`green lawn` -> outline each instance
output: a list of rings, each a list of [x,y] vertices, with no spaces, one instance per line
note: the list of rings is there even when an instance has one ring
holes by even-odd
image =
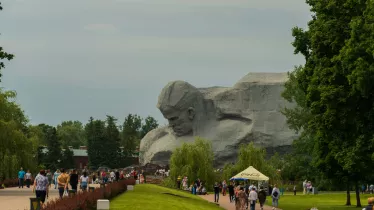
[[[188,210],[221,210],[223,209],[214,204],[208,202],[195,195],[172,189],[166,188],[160,186],[149,184],[142,184],[140,185],[136,185],[134,191],[129,191],[117,197],[110,202],[110,209],[138,209],[145,210],[149,209],[156,210],[179,210],[183,209]]]
[[[330,194],[308,195],[299,195],[295,196],[287,194],[281,197],[279,201],[279,208],[286,210],[306,210],[311,208],[314,206],[318,208],[318,210],[360,210],[367,205],[367,197],[373,197],[373,195],[360,195],[362,207],[360,208],[356,208],[356,201],[355,194],[351,193],[351,202],[352,206],[348,207],[344,205],[346,200],[346,194],[342,193],[337,194],[336,193]],[[271,205],[271,201],[269,198],[267,201],[268,205]]]

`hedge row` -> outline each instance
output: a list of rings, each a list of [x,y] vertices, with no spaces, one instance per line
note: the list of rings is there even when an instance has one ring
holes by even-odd
[[[127,185],[135,185],[135,179],[125,179],[118,182],[108,184],[103,188],[97,188],[93,191],[89,192],[88,191],[84,192],[79,192],[78,194],[60,199],[53,200],[48,202],[41,210],[96,210],[97,202],[98,199],[111,199],[127,190]]]
[[[3,189],[4,187],[8,188],[9,187],[17,187],[18,185],[18,179],[6,179],[2,181],[0,181],[0,189]]]

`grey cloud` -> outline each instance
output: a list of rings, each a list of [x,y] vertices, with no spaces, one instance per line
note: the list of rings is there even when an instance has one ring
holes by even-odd
[[[291,28],[295,26],[305,26],[310,17],[307,5],[299,0],[272,1],[268,0],[205,0],[84,0],[76,1],[26,0],[22,1],[6,0],[4,4],[5,10],[0,13],[0,21],[1,29],[0,44],[16,55],[16,59],[11,62],[4,71],[4,86],[18,91],[20,103],[34,122],[56,123],[72,118],[86,121],[90,115],[104,116],[108,112],[118,117],[131,113],[138,113],[144,116],[151,114],[163,120],[155,106],[159,91],[168,81],[178,79],[186,80],[197,86],[210,86],[217,85],[230,86],[250,71],[260,71],[275,72],[286,71],[303,62],[302,57],[293,55]]]

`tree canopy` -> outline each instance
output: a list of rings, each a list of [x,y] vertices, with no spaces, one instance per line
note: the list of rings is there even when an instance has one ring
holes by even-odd
[[[374,86],[371,82],[374,77],[374,43],[372,38],[374,34],[373,10],[374,0],[355,1],[349,0],[308,0],[313,16],[306,30],[297,27],[293,29],[295,53],[299,53],[305,56],[305,65],[297,67],[290,75],[290,79],[286,84],[283,96],[288,100],[297,104],[296,108],[286,109],[285,114],[291,127],[301,132],[301,138],[307,138],[313,152],[314,164],[329,177],[344,177],[355,182],[357,191],[359,181],[367,179],[367,174],[373,173],[367,170],[367,166],[371,164],[373,155],[374,97],[372,97]]]

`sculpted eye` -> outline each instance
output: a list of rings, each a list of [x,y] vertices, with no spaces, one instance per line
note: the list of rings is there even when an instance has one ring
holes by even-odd
[[[170,121],[174,121],[178,119],[178,117],[173,117],[169,119]]]

